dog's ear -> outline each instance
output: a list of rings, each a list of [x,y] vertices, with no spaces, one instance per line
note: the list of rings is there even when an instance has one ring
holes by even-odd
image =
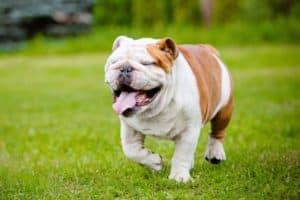
[[[171,55],[173,59],[176,59],[178,55],[178,49],[174,40],[170,38],[164,38],[160,40],[159,39],[158,45],[160,50],[161,50]]]
[[[178,56],[179,52],[178,48],[173,40],[169,38],[163,38],[165,39],[158,40],[156,43],[147,45],[147,49],[149,53],[156,61],[157,65],[161,67],[163,69],[168,73],[171,72],[172,66],[174,61]]]
[[[126,36],[120,35],[122,36],[119,36],[114,40],[112,48],[113,51],[116,49],[122,44],[133,40],[133,39]]]

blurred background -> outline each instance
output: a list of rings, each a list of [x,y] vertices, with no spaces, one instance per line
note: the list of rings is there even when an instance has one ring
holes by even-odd
[[[300,199],[300,91],[300,0],[96,0],[0,0],[0,199],[175,199]],[[119,35],[127,35],[135,38],[144,37],[172,37],[178,43],[208,43],[216,46],[233,77],[235,109],[233,118],[227,130],[225,145],[228,160],[220,166],[212,166],[203,159],[209,131],[209,125],[203,129],[197,150],[195,166],[192,172],[193,183],[183,186],[167,180],[174,147],[171,142],[147,138],[145,146],[162,155],[165,166],[161,173],[153,173],[125,158],[120,143],[119,128],[119,120],[112,108],[112,95],[104,81],[104,66],[114,40]]]
[[[214,0],[152,0],[147,2],[140,0],[0,0],[0,51],[4,52],[25,51],[35,54],[56,53],[66,53],[100,51],[109,51],[114,38],[118,35],[122,34],[134,37],[159,37],[170,36],[182,43],[192,43],[199,42],[217,45],[236,45],[264,43],[300,43],[300,1],[294,0],[224,0],[220,1]]]

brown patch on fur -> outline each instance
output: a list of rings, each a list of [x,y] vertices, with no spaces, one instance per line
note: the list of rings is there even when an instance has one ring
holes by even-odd
[[[216,51],[213,47],[206,45],[180,45],[178,47],[181,52],[184,56],[188,62],[196,78],[198,88],[200,96],[200,104],[202,116],[202,122],[207,123],[211,119],[212,115],[215,110],[220,99],[221,91],[221,70],[219,64],[213,55],[216,55]]]
[[[169,39],[170,38],[167,38],[163,39],[154,44],[151,44],[147,45],[147,50],[150,54],[156,61],[158,66],[159,66],[163,69],[168,73],[171,71],[171,68],[173,64],[174,59],[178,56],[178,51],[176,46],[173,40]]]
[[[225,130],[227,126],[230,121],[233,109],[233,101],[232,96],[231,94],[229,101],[226,106],[223,107],[214,117],[211,121],[211,127],[212,131],[210,135],[214,138],[219,139],[222,141],[223,141],[225,134]]]
[[[200,45],[203,49],[204,48],[211,53],[215,55],[219,56],[219,53],[217,49],[212,46],[208,44],[199,44],[199,47]]]

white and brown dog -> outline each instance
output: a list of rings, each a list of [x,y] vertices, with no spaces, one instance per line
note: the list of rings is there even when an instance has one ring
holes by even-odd
[[[113,108],[119,114],[121,125],[121,138],[123,150],[127,157],[137,162],[156,170],[162,170],[162,160],[160,156],[144,148],[144,139],[146,135],[173,140],[176,146],[175,152],[173,156],[171,170],[169,178],[181,182],[187,182],[190,178],[190,171],[194,163],[194,155],[201,129],[207,122],[211,122],[211,131],[205,156],[206,160],[212,163],[218,163],[226,158],[223,146],[223,140],[226,128],[230,120],[232,112],[232,88],[230,75],[226,67],[220,59],[217,51],[209,45],[176,45],[172,39],[167,38],[158,40],[146,38],[136,40],[120,35],[113,44],[113,51],[107,61],[105,68],[105,79],[113,92],[114,99]]]

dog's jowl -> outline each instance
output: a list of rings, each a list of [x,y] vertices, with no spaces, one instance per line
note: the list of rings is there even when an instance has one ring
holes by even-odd
[[[211,130],[205,155],[205,159],[214,164],[226,159],[223,146],[225,130],[230,120],[232,112],[232,84],[228,70],[221,60],[218,52],[212,47],[208,45],[177,45],[171,38],[159,39],[142,38],[137,40],[120,35],[113,44],[113,52],[109,57],[105,66],[105,79],[113,93],[113,108],[119,116],[121,125],[121,138],[123,151],[128,158],[158,171],[162,169],[162,158],[157,154],[153,153],[144,147],[144,139],[147,135],[174,141],[176,146],[172,160],[169,178],[181,182],[187,182],[190,178],[190,171],[194,164],[194,155],[201,129],[206,123],[211,122]]]

